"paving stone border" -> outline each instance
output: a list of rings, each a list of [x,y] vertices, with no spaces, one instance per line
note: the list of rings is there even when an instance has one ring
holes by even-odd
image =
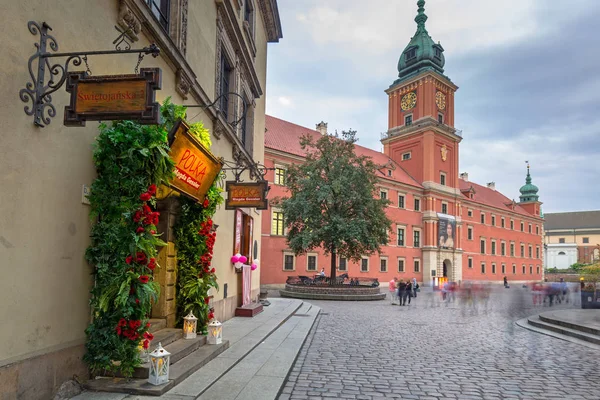
[[[286,285],[285,289],[279,290],[280,296],[283,297],[316,300],[360,301],[365,301],[382,300],[386,298],[386,293],[381,293],[380,287],[342,287],[320,286],[304,286]]]

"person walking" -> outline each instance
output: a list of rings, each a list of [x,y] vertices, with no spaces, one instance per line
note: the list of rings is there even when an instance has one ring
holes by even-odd
[[[413,297],[417,298],[417,291],[419,288],[419,286],[416,278],[412,278],[412,283]]]
[[[389,283],[389,291],[391,300],[391,304],[394,305],[396,304],[397,295],[396,294],[396,285],[397,279],[395,276]]]
[[[403,301],[403,305],[407,304],[406,303],[406,300],[408,300],[408,305],[410,305],[413,291],[413,286],[411,280],[407,281],[404,288]]]
[[[404,294],[406,286],[406,284],[403,279],[400,279],[396,286],[398,301],[400,306],[403,306]]]
[[[503,280],[504,286],[505,288],[509,288],[508,281],[506,276],[504,276]]]

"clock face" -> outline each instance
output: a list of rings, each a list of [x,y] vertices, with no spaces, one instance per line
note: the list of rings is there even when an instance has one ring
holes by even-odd
[[[446,106],[446,97],[443,92],[437,91],[436,94],[435,99],[437,107],[441,110],[444,110]]]
[[[411,92],[402,97],[401,106],[402,110],[406,111],[411,109],[416,105],[417,97],[416,93],[412,92]]]

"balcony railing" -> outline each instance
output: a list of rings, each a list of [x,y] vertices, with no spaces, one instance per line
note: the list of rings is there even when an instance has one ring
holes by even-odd
[[[453,134],[462,138],[463,131],[453,128],[446,124],[440,123],[436,121],[432,118],[428,118],[423,121],[415,121],[410,125],[393,128],[392,130],[389,130],[380,134],[382,140],[384,140],[398,135],[402,133],[417,130],[420,128],[430,126],[435,126],[449,133]]]

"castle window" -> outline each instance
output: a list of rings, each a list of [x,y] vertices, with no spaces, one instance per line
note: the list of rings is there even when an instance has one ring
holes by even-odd
[[[411,152],[406,152],[408,153],[403,153],[402,155],[402,159],[403,161],[410,160],[411,158]]]
[[[435,57],[439,59],[441,59],[442,53],[442,51],[437,47],[435,47]]]
[[[405,53],[405,57],[406,61],[409,61],[415,58],[416,58],[416,48],[413,47]]]
[[[405,117],[405,126],[411,126],[412,124],[413,119],[412,115],[409,115]]]
[[[442,113],[438,113],[438,121],[441,125],[442,124],[444,123],[444,115]]]
[[[169,30],[169,20],[170,0],[146,0],[146,2],[150,8],[154,16],[158,21],[163,28],[168,32]]]

